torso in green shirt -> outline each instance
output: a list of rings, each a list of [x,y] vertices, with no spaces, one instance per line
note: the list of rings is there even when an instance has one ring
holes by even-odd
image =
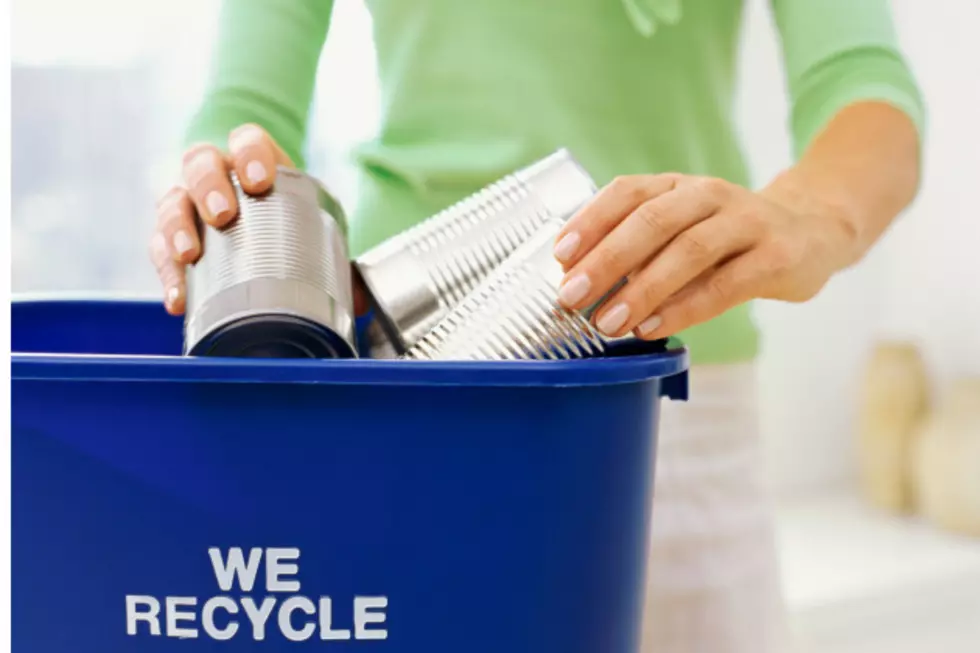
[[[733,121],[733,100],[742,2],[738,0],[366,0],[373,19],[383,106],[379,136],[356,152],[362,171],[359,202],[352,214],[351,245],[355,255],[518,168],[560,147],[567,147],[602,186],[617,175],[671,171],[720,177],[748,186],[749,180]],[[212,88],[189,138],[220,141],[230,128],[246,120],[260,123],[299,161],[315,63],[308,59],[321,48],[329,19],[329,0],[226,0]],[[694,362],[727,362],[751,359],[757,351],[757,335],[746,305],[680,335],[690,347]],[[781,27],[808,18],[799,7],[818,2],[775,0]],[[870,41],[891,39],[886,28],[884,36],[871,29]],[[872,0],[879,14],[886,0]]]

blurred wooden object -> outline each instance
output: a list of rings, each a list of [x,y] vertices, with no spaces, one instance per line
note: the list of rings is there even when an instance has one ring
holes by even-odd
[[[980,537],[980,377],[961,379],[954,383],[936,410],[924,424],[918,436],[915,448],[914,465],[916,496],[919,512],[937,526],[950,531]]]
[[[858,446],[861,484],[867,501],[877,508],[896,514],[908,513],[913,510],[914,496],[911,485],[910,459],[912,440],[928,409],[929,401],[928,383],[924,364],[917,346],[904,342],[881,342],[874,348],[867,367],[864,381],[862,403],[860,409]]]

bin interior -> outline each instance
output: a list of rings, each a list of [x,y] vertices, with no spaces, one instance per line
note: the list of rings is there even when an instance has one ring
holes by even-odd
[[[661,395],[676,400],[687,400],[688,353],[680,342],[673,340],[646,344],[624,343],[609,356],[587,360],[555,361],[424,361],[349,359],[326,360],[294,359],[195,358],[182,356],[183,318],[168,315],[159,302],[115,300],[14,300],[11,313],[12,378],[42,379],[112,379],[192,381],[401,385],[502,386],[547,387],[596,386],[656,380]]]

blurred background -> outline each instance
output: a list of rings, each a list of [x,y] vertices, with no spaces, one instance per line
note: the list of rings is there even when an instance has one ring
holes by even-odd
[[[787,595],[802,652],[976,652],[980,636],[980,217],[974,198],[980,175],[980,5],[962,0],[894,0],[893,5],[902,43],[929,105],[926,173],[919,199],[862,265],[836,278],[817,299],[803,306],[761,303],[756,310],[766,338],[760,367],[767,460],[778,508],[778,526]],[[127,0],[14,0],[12,56],[12,280],[14,292],[87,291],[156,295],[157,285],[146,255],[155,197],[177,179],[181,131],[205,84],[208,39],[217,18],[218,0],[170,0],[150,3]],[[312,170],[349,205],[356,194],[347,152],[372,133],[378,113],[369,16],[360,0],[338,0],[321,68],[308,155]],[[739,116],[757,185],[790,162],[782,70],[766,0],[747,0]]]

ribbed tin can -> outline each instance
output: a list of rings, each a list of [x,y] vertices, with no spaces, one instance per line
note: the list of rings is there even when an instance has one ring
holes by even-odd
[[[567,219],[598,191],[595,182],[567,149],[562,149],[504,178],[385,242],[361,256],[355,263],[378,311],[382,326],[400,355],[427,333],[492,271],[546,222],[554,218]]]
[[[558,220],[550,220],[540,227],[533,237],[520,247],[409,351],[404,358],[418,360],[554,360],[585,358],[604,354],[611,344],[637,340],[632,334],[613,339],[600,333],[590,322],[591,313],[602,304],[602,299],[586,311],[567,310],[558,303],[558,288],[565,273],[553,253],[554,241],[564,222]],[[612,292],[622,286],[623,280]]]
[[[224,229],[202,228],[202,256],[187,272],[188,297],[185,324],[185,354],[192,355],[293,358],[343,358],[356,356],[351,269],[346,237],[346,217],[340,205],[321,184],[308,175],[294,169],[278,167],[274,187],[266,194],[254,197],[244,192],[236,175],[231,176],[240,209],[237,218]]]

